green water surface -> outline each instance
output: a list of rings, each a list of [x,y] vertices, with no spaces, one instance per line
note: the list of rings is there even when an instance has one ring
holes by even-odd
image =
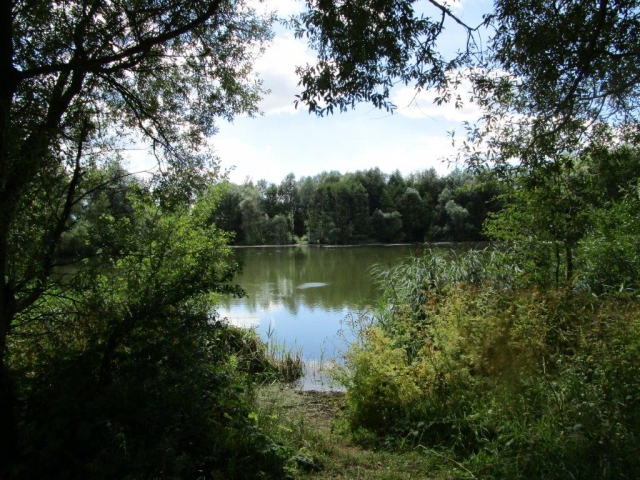
[[[290,347],[301,348],[305,360],[339,357],[340,346],[336,344],[336,334],[342,329],[342,321],[351,313],[360,311],[375,303],[379,293],[371,274],[371,267],[376,264],[389,268],[412,256],[424,253],[424,247],[403,245],[399,246],[317,247],[302,246],[284,247],[259,247],[239,248],[234,251],[238,259],[245,264],[243,270],[236,280],[246,292],[246,297],[240,299],[224,298],[219,309],[220,315],[236,325],[255,328],[265,339],[268,333]]]
[[[264,339],[273,338],[290,348],[301,349],[303,358],[308,364],[333,358],[338,359],[352,336],[344,321],[373,306],[380,294],[371,274],[371,267],[376,264],[388,269],[413,256],[422,255],[430,249],[474,248],[474,245],[433,244],[427,246],[407,245],[385,246],[331,247],[292,246],[288,247],[252,247],[235,249],[236,257],[245,264],[242,272],[235,280],[248,294],[240,299],[224,298],[218,310],[221,317],[236,325],[255,329]]]

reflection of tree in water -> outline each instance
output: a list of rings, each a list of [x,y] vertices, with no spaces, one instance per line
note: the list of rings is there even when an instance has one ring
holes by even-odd
[[[267,310],[275,303],[284,305],[294,316],[302,305],[312,309],[341,310],[346,307],[362,307],[375,298],[376,290],[369,273],[372,264],[380,264],[390,267],[416,252],[416,247],[400,246],[393,247],[316,248],[312,247],[243,248],[235,250],[237,255],[244,263],[243,273],[235,280],[247,291],[247,297],[242,300],[250,311]],[[298,288],[308,283],[327,284],[309,288]],[[231,304],[228,299],[221,304],[227,307]]]

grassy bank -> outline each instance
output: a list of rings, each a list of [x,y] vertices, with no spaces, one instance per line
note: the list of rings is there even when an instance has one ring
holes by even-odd
[[[303,394],[272,388],[259,391],[257,423],[295,453],[290,473],[298,478],[364,478],[381,479],[432,478],[636,478],[640,468],[640,374],[640,308],[634,296],[596,298],[565,292],[531,290],[497,294],[482,288],[462,287],[427,297],[421,322],[398,311],[363,328],[359,342],[350,349],[342,379],[349,389],[344,395]]]
[[[386,290],[384,301],[357,329],[358,340],[349,349],[340,379],[347,388],[343,423],[350,436],[362,445],[399,451],[424,450],[449,460],[443,464],[444,473],[454,464],[462,477],[491,478],[636,478],[640,468],[640,306],[635,292],[619,291],[597,296],[568,287],[545,287],[520,274],[500,257],[474,252],[447,260],[435,256],[425,257],[380,275]]]
[[[338,392],[301,392],[282,385],[272,384],[258,389],[255,422],[283,445],[287,445],[293,454],[288,465],[288,474],[293,478],[316,479],[371,479],[378,480],[431,479],[445,478],[440,466],[442,459],[422,449],[405,449],[401,451],[395,449],[371,448],[362,445],[349,434],[345,416],[345,395]]]

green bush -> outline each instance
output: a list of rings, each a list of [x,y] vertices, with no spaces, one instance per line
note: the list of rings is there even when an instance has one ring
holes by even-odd
[[[101,379],[103,357],[90,350],[77,357],[53,358],[22,386],[29,395],[24,401],[22,440],[25,454],[15,478],[212,478],[217,470],[226,478],[281,478],[288,458],[286,449],[255,428],[249,417],[253,408],[252,385],[260,374],[253,355],[249,355],[240,344],[259,344],[254,334],[209,321],[207,316],[188,316],[180,320],[167,318],[165,326],[157,331],[135,332],[124,348],[113,355],[109,382]]]
[[[293,453],[257,428],[249,417],[255,409],[253,389],[261,381],[295,377],[301,370],[299,357],[284,354],[276,358],[254,332],[244,331],[221,323],[213,313],[219,293],[240,295],[242,290],[230,283],[237,268],[230,256],[226,235],[206,223],[215,198],[203,197],[194,207],[163,211],[144,191],[141,198],[131,196],[135,210],[134,221],[111,225],[126,253],[95,258],[52,280],[40,298],[28,309],[18,313],[10,338],[8,362],[18,401],[20,456],[13,465],[11,479],[52,478],[138,479],[155,478],[284,478],[286,465]]]
[[[637,192],[633,191],[625,196],[621,201],[613,203],[608,209],[597,210],[592,214],[594,226],[589,233],[580,242],[578,248],[578,261],[579,273],[576,280],[576,286],[580,289],[600,293],[604,291],[627,289],[637,290],[640,276],[640,246],[638,242],[638,236],[640,232],[640,219],[637,214],[640,203]]]
[[[635,478],[640,466],[640,306],[634,296],[625,294],[597,297],[568,290],[545,290],[534,287],[506,288],[492,281],[492,275],[484,275],[482,281],[462,282],[464,275],[439,284],[433,279],[442,279],[437,267],[421,274],[430,284],[407,278],[407,269],[418,269],[416,265],[401,268],[387,278],[387,301],[377,312],[374,323],[362,327],[359,338],[346,354],[346,365],[340,376],[347,387],[347,416],[352,432],[373,431],[378,439],[392,445],[416,445],[447,450],[449,455],[478,476],[506,478]],[[448,275],[454,278],[455,266]],[[407,289],[398,287],[406,281]]]

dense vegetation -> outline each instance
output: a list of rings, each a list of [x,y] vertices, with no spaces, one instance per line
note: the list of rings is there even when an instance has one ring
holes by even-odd
[[[305,240],[311,244],[354,244],[372,242],[476,241],[485,239],[482,233],[482,225],[489,213],[498,211],[500,203],[497,197],[502,191],[498,180],[487,174],[482,175],[456,171],[442,178],[433,169],[403,177],[399,172],[384,174],[378,168],[343,175],[338,172],[323,173],[313,177],[304,177],[297,182],[291,173],[278,186],[260,179],[255,185],[250,181],[242,185],[222,183],[223,198],[213,219],[219,227],[234,234],[234,242],[238,244],[289,244]]]
[[[301,372],[295,357],[274,358],[255,336],[220,323],[214,312],[218,294],[242,294],[231,282],[237,267],[229,256],[227,229],[244,243],[279,242],[292,234],[316,242],[385,241],[475,237],[488,203],[465,198],[465,194],[491,200],[496,185],[465,173],[438,180],[430,171],[407,179],[374,171],[343,175],[326,174],[297,183],[289,177],[282,189],[267,184],[208,188],[219,177],[207,141],[216,129],[216,119],[256,113],[262,87],[251,73],[251,61],[271,35],[272,16],[261,17],[241,0],[78,1],[56,2],[14,0],[1,3],[0,27],[0,433],[0,477],[9,478],[283,478],[318,466],[305,449],[291,446],[275,420],[269,432],[255,414],[255,384],[266,378],[292,378]],[[417,13],[412,1],[308,1],[306,10],[288,23],[318,51],[318,63],[300,68],[302,103],[321,116],[366,101],[393,110],[388,100],[396,81],[439,90],[439,101],[463,102],[456,89],[465,77],[484,116],[478,125],[470,125],[461,152],[472,167],[488,167],[500,178],[503,209],[490,215],[482,234],[505,243],[501,250],[445,260],[432,255],[380,276],[386,300],[362,328],[341,375],[349,389],[345,416],[354,439],[392,447],[418,446],[447,460],[443,471],[461,475],[519,478],[635,478],[638,470],[640,330],[637,294],[639,278],[638,108],[640,7],[637,1],[497,1],[481,27],[492,31],[486,50],[476,27],[465,24],[446,3],[430,0],[432,16]],[[140,139],[147,142],[161,170],[143,181],[131,179],[118,165],[120,150]],[[455,24],[469,36],[465,47],[446,59],[436,47],[445,24]]]
[[[96,478],[145,477],[196,478],[205,470],[239,478],[252,478],[259,470],[278,479],[293,453],[278,447],[251,422],[253,387],[267,380],[293,381],[301,375],[300,359],[286,354],[274,356],[253,332],[235,329],[217,319],[214,309],[218,295],[241,295],[241,290],[230,283],[238,267],[230,256],[227,235],[209,222],[217,200],[214,191],[203,192],[192,206],[164,207],[143,182],[127,176],[117,166],[92,172],[109,186],[92,192],[74,209],[73,222],[61,237],[57,267],[46,290],[28,309],[18,314],[9,341],[9,365],[16,378],[17,415],[20,419],[21,461],[12,469],[12,478]],[[105,181],[115,175],[120,181]]]
[[[640,468],[640,434],[638,366],[640,362],[640,306],[636,297],[640,290],[639,203],[640,152],[627,144],[613,149],[592,149],[579,156],[566,156],[546,169],[512,173],[510,190],[504,194],[505,209],[491,215],[485,223],[485,233],[497,243],[495,249],[445,256],[434,252],[388,271],[380,267],[377,277],[386,294],[379,307],[354,325],[358,339],[346,353],[346,364],[337,376],[347,387],[347,428],[358,441],[391,448],[432,448],[452,465],[462,466],[467,476],[499,478],[634,478]]]
[[[640,311],[635,293],[620,293],[598,297],[568,288],[552,289],[512,277],[520,266],[509,263],[496,254],[491,261],[466,256],[455,260],[433,257],[418,261],[386,274],[387,300],[370,320],[359,326],[359,341],[350,348],[341,380],[348,387],[346,412],[349,431],[357,441],[394,449],[417,448],[435,452],[449,461],[442,462],[441,472],[456,470],[465,478],[633,478],[637,477],[640,433],[638,368],[640,356]]]
[[[262,17],[239,1],[45,2],[3,1],[0,34],[0,433],[0,478],[256,478],[282,478],[295,463],[295,453],[276,443],[251,420],[254,386],[265,380],[300,375],[299,359],[285,355],[275,357],[254,334],[230,328],[215,316],[217,295],[243,293],[231,282],[237,269],[227,246],[229,236],[210,222],[218,198],[207,187],[217,179],[216,161],[205,142],[216,129],[216,119],[256,113],[262,87],[251,71],[252,60],[270,36],[271,16]],[[133,178],[119,166],[120,153],[141,141],[158,160],[159,169],[142,180]]]
[[[638,212],[638,33],[640,14],[638,2],[573,2],[497,0],[481,26],[466,24],[453,10],[433,1],[441,18],[420,16],[407,0],[372,8],[365,2],[308,2],[312,8],[293,23],[299,36],[308,37],[320,53],[317,63],[302,69],[303,99],[319,115],[347,109],[360,100],[393,111],[389,93],[396,78],[420,88],[437,87],[440,101],[466,101],[458,88],[464,80],[472,84],[470,95],[484,111],[479,123],[469,126],[461,151],[470,166],[491,166],[505,185],[502,210],[489,216],[483,230],[500,248],[451,258],[432,254],[378,275],[386,295],[381,305],[354,325],[359,337],[346,354],[346,365],[338,377],[347,387],[347,430],[356,440],[386,448],[417,448],[442,460],[440,474],[466,478],[637,478],[640,434],[638,367],[640,363]],[[435,41],[449,19],[468,34],[468,45],[447,58],[437,49]],[[483,46],[481,31],[490,30],[489,48]]]

